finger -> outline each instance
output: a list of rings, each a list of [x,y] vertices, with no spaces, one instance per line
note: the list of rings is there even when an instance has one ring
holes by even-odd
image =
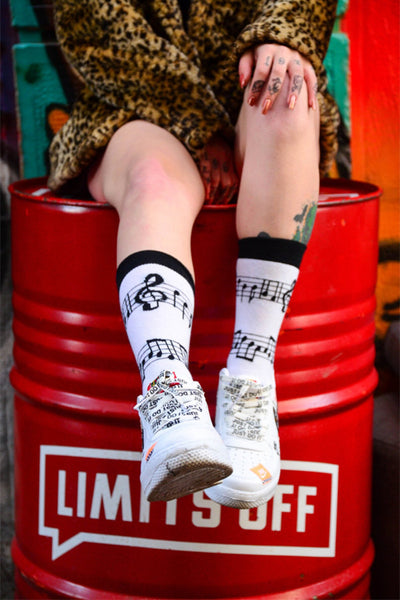
[[[254,106],[258,101],[262,93],[265,88],[266,82],[270,73],[272,62],[273,64],[272,55],[272,51],[263,52],[256,55],[256,63],[249,92],[248,103],[250,106]]]
[[[262,104],[262,113],[265,114],[272,106],[281,90],[287,69],[287,59],[282,55],[276,55],[272,67],[267,83],[265,93]]]
[[[289,108],[293,110],[296,104],[302,88],[304,80],[303,71],[303,66],[301,61],[298,57],[289,62],[288,66],[289,82],[289,91],[287,100]]]
[[[236,184],[229,186],[225,191],[223,200],[223,204],[228,204],[233,203],[237,195],[238,191],[238,184]]]
[[[316,110],[317,108],[317,99],[318,81],[314,69],[309,63],[304,69],[304,79],[307,87],[308,97],[308,102],[309,106]]]
[[[239,78],[240,85],[242,89],[247,85],[251,78],[252,73],[254,65],[254,54],[253,50],[247,50],[242,56],[239,62],[238,68]]]
[[[221,188],[220,201],[221,204],[228,204],[234,195],[238,188],[239,181],[235,171],[231,163],[230,167],[226,161],[223,165],[220,188]]]

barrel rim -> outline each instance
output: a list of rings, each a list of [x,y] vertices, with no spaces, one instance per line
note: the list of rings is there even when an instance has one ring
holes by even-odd
[[[324,190],[324,186],[333,190],[332,192],[321,193],[318,202],[319,208],[357,204],[379,198],[382,193],[382,189],[378,186],[372,183],[341,178],[326,178],[321,180],[320,190]],[[45,201],[47,205],[60,205],[80,207],[107,209],[114,209],[109,203],[102,203],[91,199],[69,198],[58,196],[47,187],[47,178],[42,177],[27,179],[22,179],[9,185],[9,190],[12,196],[17,197],[36,202],[41,202]],[[235,210],[237,205],[235,204],[222,205],[204,204],[202,209],[207,211],[228,212]],[[38,186],[37,192],[30,192],[26,190],[34,186]],[[334,190],[342,190],[345,188],[345,192],[337,193]]]

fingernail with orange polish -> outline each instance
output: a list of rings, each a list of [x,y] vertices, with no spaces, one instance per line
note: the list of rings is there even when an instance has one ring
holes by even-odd
[[[244,88],[246,84],[246,80],[244,75],[241,75],[240,78],[240,87],[243,89]]]
[[[265,114],[266,114],[269,109],[269,108],[271,104],[271,99],[269,98],[267,98],[264,103],[263,107],[262,108],[262,113]]]
[[[248,100],[248,104],[251,106],[254,106],[256,102],[256,100],[254,96],[250,96]]]
[[[293,110],[295,106],[297,99],[295,95],[293,93],[290,97],[289,104],[289,109]]]

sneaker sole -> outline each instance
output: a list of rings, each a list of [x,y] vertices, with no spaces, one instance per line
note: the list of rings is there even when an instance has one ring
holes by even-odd
[[[268,490],[263,490],[260,492],[246,492],[238,493],[237,489],[229,488],[224,482],[219,486],[213,487],[209,490],[205,490],[206,495],[212,500],[222,505],[229,507],[240,509],[248,509],[257,507],[262,505],[269,501],[273,496],[278,485],[279,477],[276,480],[271,482]]]
[[[150,481],[144,487],[145,495],[148,501],[169,501],[208,488],[217,484],[232,473],[232,468],[228,463],[221,461],[221,453],[205,448],[196,448],[169,458],[153,470]]]

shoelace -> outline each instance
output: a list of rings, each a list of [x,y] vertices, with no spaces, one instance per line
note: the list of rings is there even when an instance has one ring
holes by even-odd
[[[269,429],[269,416],[268,414],[271,409],[271,403],[270,394],[264,389],[244,383],[240,388],[227,386],[226,390],[230,397],[231,401],[225,409],[225,420],[228,430],[228,434],[247,439],[260,441],[264,439]]]
[[[200,414],[203,410],[202,406],[202,392],[198,387],[188,388],[179,380],[166,376],[158,378],[153,387],[153,395],[146,401],[138,406],[138,408],[144,417],[149,423],[152,422],[153,431],[158,431],[166,427],[174,425],[186,420],[200,420]]]

